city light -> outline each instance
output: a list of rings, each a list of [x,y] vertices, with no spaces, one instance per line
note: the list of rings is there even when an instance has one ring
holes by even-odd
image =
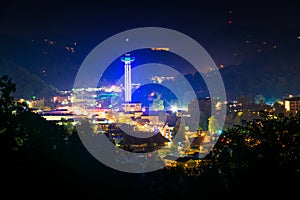
[[[172,107],[171,105],[171,111],[174,112],[174,113],[178,111],[178,107],[173,105]]]

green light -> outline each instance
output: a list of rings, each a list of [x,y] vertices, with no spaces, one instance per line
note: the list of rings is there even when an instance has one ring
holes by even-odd
[[[130,61],[130,57],[125,57],[125,61]]]

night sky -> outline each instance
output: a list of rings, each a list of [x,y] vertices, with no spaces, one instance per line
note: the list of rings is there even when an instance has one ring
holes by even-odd
[[[299,31],[299,3],[286,1],[282,2],[270,1],[253,1],[249,2],[237,1],[170,1],[166,0],[158,1],[118,1],[114,0],[110,1],[54,1],[17,1],[14,0],[5,2],[5,6],[1,6],[1,32],[16,35],[55,34],[70,36],[83,37],[96,36],[104,38],[110,34],[136,27],[149,26],[161,26],[175,29],[189,34],[194,33],[193,35],[204,36],[210,32],[218,29],[225,25],[231,25],[240,27],[259,28],[269,29],[271,31],[275,29],[283,29],[286,31]],[[296,36],[300,32],[295,32]]]
[[[5,2],[0,8],[0,43],[3,57],[7,57],[17,60],[18,64],[24,65],[33,73],[37,74],[47,82],[53,84],[60,89],[66,89],[70,87],[78,68],[87,54],[102,41],[115,34],[133,28],[154,26],[173,29],[181,32],[195,39],[208,51],[218,66],[239,65],[254,55],[263,52],[271,52],[275,49],[283,47],[286,54],[297,55],[300,51],[300,16],[299,12],[300,4],[292,1],[277,2],[273,1],[235,1],[136,1],[88,1],[17,1],[13,0]],[[36,44],[42,42],[44,46]],[[4,42],[9,38],[10,42]],[[25,53],[23,57],[18,55]],[[60,71],[59,76],[56,71]]]

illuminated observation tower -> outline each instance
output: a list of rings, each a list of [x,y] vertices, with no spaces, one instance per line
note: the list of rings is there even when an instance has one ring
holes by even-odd
[[[125,102],[131,102],[131,61],[132,63],[135,59],[134,57],[130,57],[130,54],[125,54],[125,56],[123,57],[121,57],[121,61],[124,62],[124,74],[125,78],[124,82],[125,92]]]

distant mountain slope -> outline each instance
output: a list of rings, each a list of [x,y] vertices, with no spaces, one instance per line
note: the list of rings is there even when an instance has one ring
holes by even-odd
[[[228,99],[232,99],[242,95],[252,97],[258,94],[262,94],[268,99],[279,99],[289,94],[300,94],[300,39],[296,39],[299,35],[297,27],[292,30],[272,29],[259,27],[255,28],[251,27],[238,27],[234,25],[229,27],[228,26],[220,27],[204,37],[200,37],[197,31],[194,32],[194,37],[198,39],[200,44],[207,50],[218,67],[222,65],[225,67],[220,70],[225,86]],[[85,57],[101,40],[98,38],[76,38],[61,36],[41,36],[16,37],[4,35],[0,35],[0,58],[4,58],[10,60],[22,67],[24,69],[15,68],[15,65],[7,65],[11,67],[9,73],[12,74],[27,69],[27,73],[33,73],[37,75],[35,79],[39,78],[49,84],[54,85],[61,90],[66,89],[71,89],[78,70]],[[207,92],[206,85],[198,74],[190,74],[187,69],[185,76],[190,82],[199,97],[207,97]],[[36,87],[41,83],[28,86],[28,81],[17,81],[22,83],[22,95],[30,96],[30,94],[37,93]],[[136,57],[135,66],[149,58],[146,54],[144,58],[140,56]],[[187,67],[173,60],[172,66],[180,68],[183,72]],[[123,73],[114,69],[106,72],[112,77],[114,74]],[[6,71],[5,66],[0,66],[0,74]],[[20,78],[18,74],[13,76]]]
[[[221,75],[222,75],[228,97],[231,98],[242,95],[253,97],[257,94],[263,94],[268,99],[279,99],[290,94],[296,95],[300,94],[300,83],[299,85],[300,75],[299,71],[300,69],[300,44],[295,43],[294,47],[290,49],[284,46],[273,51],[254,56],[251,58],[238,65],[232,65],[220,70]],[[296,50],[295,52],[286,53],[291,49]]]
[[[38,98],[48,98],[56,94],[57,90],[54,86],[50,85],[49,85],[39,78],[38,76],[31,73],[26,69],[25,68],[10,61],[4,60],[5,59],[0,59],[0,77],[4,76],[2,75],[7,75],[11,78],[13,83],[16,83],[16,91],[15,96],[18,98],[24,98],[29,99],[35,96]]]
[[[87,51],[81,49],[90,48],[92,47],[85,47],[80,43],[76,39],[56,36],[39,36],[15,37],[0,34],[0,58],[6,59],[11,61],[26,68],[30,73],[34,73],[47,83],[53,85],[61,90],[67,89],[71,89],[75,77],[78,69],[85,56]]]

